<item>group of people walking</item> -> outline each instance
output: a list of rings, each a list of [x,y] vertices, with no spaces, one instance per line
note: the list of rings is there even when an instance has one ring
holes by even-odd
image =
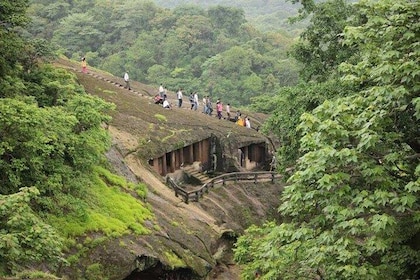
[[[230,105],[228,102],[225,107],[224,106],[219,98],[216,102],[216,117],[219,119],[226,119],[235,122],[239,125],[244,127],[251,128],[250,119],[246,116],[243,118],[239,110],[236,113],[235,117],[231,118]],[[156,104],[162,104],[162,108],[171,109],[173,105],[168,101],[167,94],[167,89],[161,84],[160,84],[157,95],[155,96],[154,100]],[[204,96],[202,100],[203,108],[202,113],[212,116],[213,112],[213,108],[212,101],[210,96]],[[199,104],[199,98],[197,92],[191,92],[189,96],[190,108],[192,110],[197,111]],[[181,108],[183,104],[183,89],[180,87],[176,93],[177,105],[178,108]],[[124,88],[131,90],[130,81],[128,71],[126,71],[123,76],[124,81],[125,83]],[[87,73],[87,65],[86,58],[82,57],[81,61],[82,71],[83,73]],[[226,117],[223,116],[223,107],[226,113]]]
[[[235,122],[239,125],[244,127],[251,128],[251,124],[250,120],[247,116],[243,117],[239,109],[234,117],[231,116],[231,111],[230,103],[227,103],[225,106],[219,98],[216,102],[216,117],[220,119],[225,119],[230,121]],[[172,107],[168,100],[167,91],[163,84],[160,84],[158,92],[154,99],[156,104],[162,104],[163,108],[171,109]],[[210,96],[204,96],[202,100],[203,109],[202,112],[207,115],[212,116],[214,111],[212,101]],[[189,105],[190,110],[197,111],[199,106],[199,98],[197,92],[191,92],[188,99],[190,106]],[[184,93],[182,88],[179,88],[176,93],[177,107],[180,108],[183,106]],[[226,115],[227,116],[223,116],[223,111],[225,111]]]

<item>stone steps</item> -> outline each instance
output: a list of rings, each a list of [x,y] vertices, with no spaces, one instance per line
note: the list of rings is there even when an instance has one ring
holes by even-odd
[[[183,171],[191,176],[195,177],[196,178],[201,181],[201,183],[205,184],[211,180],[211,178],[210,178],[203,173],[198,171],[192,166],[187,166],[183,168]]]

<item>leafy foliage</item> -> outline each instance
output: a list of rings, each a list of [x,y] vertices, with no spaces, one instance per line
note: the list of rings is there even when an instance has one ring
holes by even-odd
[[[5,0],[0,5],[0,47],[2,55],[0,57],[0,77],[5,78],[15,70],[15,64],[19,59],[19,55],[25,47],[23,42],[16,31],[17,27],[23,26],[30,20],[26,17],[25,13],[28,2],[24,0],[13,1]],[[3,81],[0,79],[0,91],[5,86]]]
[[[0,195],[0,222],[1,226],[0,233],[0,258],[2,261],[0,265],[0,271],[5,271],[9,273],[13,273],[27,266],[38,262],[47,261],[51,265],[57,264],[62,261],[61,257],[62,239],[51,226],[42,221],[32,210],[29,206],[30,201],[40,193],[35,187],[30,188],[23,188],[19,191],[10,195]]]
[[[109,120],[109,116],[102,114],[112,106],[97,98],[76,93],[75,85],[64,79],[56,79],[57,75],[48,76],[48,71],[51,75],[54,71],[50,69],[44,72],[37,87],[33,87],[34,96],[44,107],[40,107],[33,101],[20,101],[16,99],[4,98],[0,100],[1,111],[0,115],[1,123],[0,167],[2,178],[1,193],[6,194],[14,193],[22,187],[34,185],[44,194],[51,194],[64,191],[63,186],[66,186],[66,192],[77,194],[77,189],[70,190],[75,177],[81,176],[80,172],[85,172],[100,161],[102,153],[107,149],[109,142],[106,132],[100,127],[101,123]],[[34,71],[34,78],[39,74]]]
[[[306,81],[314,80],[321,81],[325,81],[330,75],[334,73],[340,63],[352,57],[357,50],[357,45],[343,45],[343,28],[353,22],[358,23],[358,12],[351,3],[344,0],[334,0],[332,1],[327,1],[315,4],[303,4],[310,7],[311,17],[309,25],[301,35],[298,44],[294,45],[292,53],[297,60],[305,65],[301,70],[301,78]]]
[[[252,99],[253,102],[251,108],[256,111],[270,114],[270,116],[263,126],[263,131],[267,133],[273,133],[278,136],[281,144],[278,151],[278,167],[281,172],[295,165],[297,159],[301,156],[299,139],[302,135],[300,130],[296,129],[300,121],[300,117],[303,113],[311,111],[320,105],[326,100],[348,95],[352,92],[352,87],[343,83],[339,80],[334,79],[321,83],[313,83],[307,84],[301,83],[294,87],[282,87],[276,95],[262,95]]]
[[[420,58],[418,13],[420,4],[415,1],[385,1],[362,2],[356,6],[367,19],[362,25],[346,28],[345,39],[347,45],[356,45],[361,50],[356,63],[349,59],[341,67],[346,74],[344,80],[363,87],[353,95],[327,100],[312,112],[303,114],[298,128],[301,132],[300,147],[303,154],[299,160],[294,173],[289,180],[290,186],[285,188],[279,212],[284,216],[284,223],[277,225],[271,223],[261,228],[252,228],[238,241],[236,255],[238,261],[248,264],[243,275],[248,280],[253,269],[259,268],[263,274],[262,279],[297,279],[301,278],[326,279],[414,279],[419,277],[420,255],[418,248],[418,235],[420,231],[420,184],[419,139],[418,82],[419,72],[417,66]]]

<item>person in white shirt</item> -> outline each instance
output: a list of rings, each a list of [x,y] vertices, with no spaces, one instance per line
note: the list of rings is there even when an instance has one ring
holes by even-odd
[[[160,84],[159,89],[159,94],[163,99],[164,95],[164,88],[162,84]]]
[[[129,81],[129,77],[128,72],[125,72],[124,77],[125,84],[125,88],[128,88],[130,91],[131,89]]]
[[[164,107],[162,108],[170,109],[171,108],[170,104],[166,98],[163,102],[162,106]]]
[[[230,104],[229,102],[226,106],[226,110],[227,118],[229,121],[231,117],[230,112]]]
[[[198,107],[199,101],[198,95],[196,91],[194,94],[194,110],[196,111]]]
[[[207,109],[207,105],[206,107],[207,101],[207,96],[204,96],[202,101],[203,103],[202,102],[203,106],[203,113],[205,113],[206,115]]]
[[[177,92],[178,105],[179,109],[182,105],[182,103],[183,99],[182,101],[183,95],[181,87]]]
[[[251,124],[249,118],[247,117],[245,117],[245,124],[246,128],[251,128]]]

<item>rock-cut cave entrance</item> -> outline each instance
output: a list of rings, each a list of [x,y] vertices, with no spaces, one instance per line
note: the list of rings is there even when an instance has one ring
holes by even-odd
[[[160,175],[164,176],[177,170],[184,166],[193,164],[195,162],[200,162],[202,169],[201,171],[210,171],[217,168],[220,172],[229,172],[229,166],[235,165],[231,161],[227,162],[225,161],[229,158],[235,160],[239,163],[240,167],[246,170],[251,170],[257,168],[263,169],[266,164],[268,152],[266,142],[247,143],[243,143],[235,148],[229,147],[223,147],[216,137],[213,136],[171,151],[169,151],[155,158],[150,158],[148,162],[156,171]],[[240,151],[240,156],[238,156],[236,151]]]
[[[167,270],[160,261],[153,266],[146,269],[142,271],[136,270],[134,271],[127,277],[123,280],[186,280],[199,279],[191,270],[186,268],[182,268],[174,270]]]

